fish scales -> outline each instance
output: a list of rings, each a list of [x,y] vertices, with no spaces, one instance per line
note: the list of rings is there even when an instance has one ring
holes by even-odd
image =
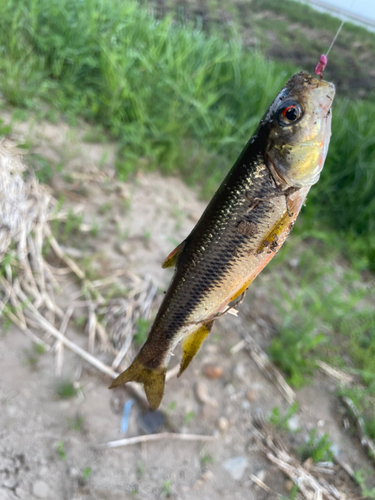
[[[271,105],[253,137],[247,144],[190,234],[167,258],[162,267],[175,266],[175,273],[158,312],[148,338],[132,365],[112,383],[112,387],[134,380],[144,383],[146,394],[152,408],[158,408],[163,394],[166,368],[170,356],[177,344],[182,340],[183,355],[179,374],[184,371],[198,351],[217,317],[228,309],[228,305],[245,291],[251,282],[281,247],[293,225],[310,187],[318,180],[327,153],[330,134],[331,106],[334,95],[334,85],[318,80],[301,71],[290,79]]]
[[[166,331],[166,339],[173,341],[176,331],[186,325],[196,324],[204,318],[211,317],[217,310],[218,296],[223,302],[232,294],[234,277],[242,282],[241,275],[248,275],[249,253],[255,251],[268,231],[273,219],[278,220],[278,211],[274,210],[275,201],[265,201],[249,212],[251,205],[249,198],[266,198],[277,190],[281,198],[282,211],[285,211],[285,197],[276,185],[265,165],[260,163],[258,154],[254,158],[248,154],[247,162],[242,161],[235,169],[210,204],[193,231],[186,240],[184,251],[177,264],[175,275],[152,328]],[[257,227],[257,238],[251,238],[239,232],[239,225],[243,220]],[[264,217],[272,212],[272,216]]]

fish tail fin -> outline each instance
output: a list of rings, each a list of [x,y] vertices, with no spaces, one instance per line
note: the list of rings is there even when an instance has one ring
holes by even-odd
[[[151,369],[144,366],[139,360],[137,356],[129,367],[115,379],[109,387],[111,389],[127,383],[131,381],[139,382],[144,384],[144,388],[149,405],[155,411],[159,406],[163,397],[165,381],[166,367]]]
[[[214,321],[212,321],[199,327],[198,329],[186,336],[182,343],[182,348],[183,354],[180,366],[180,369],[177,377],[180,377],[181,375],[186,369],[199,350],[202,344],[210,332],[212,328]]]

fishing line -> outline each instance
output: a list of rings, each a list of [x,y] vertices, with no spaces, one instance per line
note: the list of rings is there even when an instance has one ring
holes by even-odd
[[[323,77],[323,72],[325,68],[328,61],[327,57],[332,48],[335,43],[338,36],[343,26],[347,20],[348,19],[343,19],[330,45],[326,53],[327,54],[322,54],[318,63],[315,69],[315,74],[320,75],[320,79],[324,78]],[[352,6],[355,0],[352,0],[348,6],[347,9],[349,10]]]
[[[335,43],[338,36],[342,28],[346,21],[344,18],[341,23],[331,43],[331,44],[328,49],[326,53],[326,55],[327,57],[334,44]]]

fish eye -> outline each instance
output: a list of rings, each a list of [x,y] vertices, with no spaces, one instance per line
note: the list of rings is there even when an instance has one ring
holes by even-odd
[[[291,125],[300,119],[302,115],[302,110],[300,106],[297,102],[293,101],[289,101],[284,103],[280,109],[279,109],[277,114],[279,123],[284,126]]]

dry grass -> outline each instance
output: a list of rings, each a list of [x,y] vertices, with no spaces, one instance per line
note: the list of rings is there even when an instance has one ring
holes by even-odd
[[[0,283],[0,311],[14,323],[33,341],[48,350],[53,346],[56,351],[56,374],[61,374],[64,356],[64,346],[69,348],[99,370],[114,379],[117,375],[116,369],[123,370],[121,363],[127,354],[129,358],[134,355],[131,347],[138,319],[148,320],[157,287],[149,277],[144,280],[128,272],[121,278],[126,285],[127,293],[125,297],[107,301],[98,289],[114,282],[118,276],[103,281],[91,282],[76,262],[66,255],[53,235],[50,226],[55,217],[62,218],[61,214],[54,214],[56,202],[45,187],[39,184],[32,175],[24,175],[25,169],[21,156],[14,150],[1,146],[0,151],[0,261],[1,268]],[[73,317],[74,308],[84,309],[88,349],[83,349],[67,338],[65,333]],[[59,291],[58,277],[63,273],[73,275],[80,290],[64,308],[57,304],[56,296]],[[111,366],[107,366],[94,355],[99,350],[109,350],[115,358]],[[146,398],[137,383],[128,386],[144,404]],[[51,266],[43,252],[48,245],[49,256],[60,263],[59,267]],[[80,296],[84,297],[83,301],[75,301]]]

